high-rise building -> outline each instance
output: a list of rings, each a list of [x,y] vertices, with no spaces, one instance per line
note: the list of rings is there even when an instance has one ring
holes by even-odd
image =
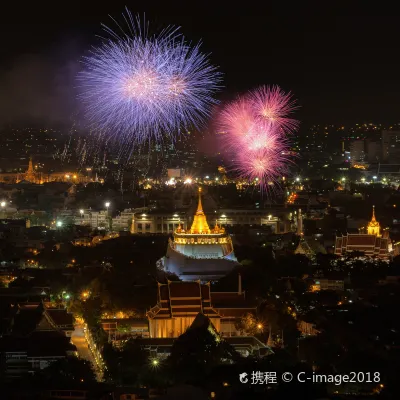
[[[380,142],[374,141],[368,139],[366,142],[366,151],[367,159],[368,163],[376,163],[380,161],[382,157],[382,147]]]
[[[400,131],[382,131],[382,161],[387,163],[394,164],[400,164]]]
[[[356,140],[350,143],[350,152],[351,162],[352,166],[357,165],[364,163],[365,159],[365,144],[364,140]]]

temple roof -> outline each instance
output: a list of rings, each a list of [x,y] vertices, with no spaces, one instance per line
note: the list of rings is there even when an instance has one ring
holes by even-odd
[[[305,239],[304,237],[301,237],[298,245],[295,251],[294,250],[294,254],[301,254],[306,256],[310,258],[314,258],[315,257],[315,253],[311,248],[308,243]]]
[[[203,284],[198,281],[192,282],[168,281],[168,284],[159,284],[158,304],[152,308],[147,314],[149,318],[161,318],[177,316],[194,316],[201,313],[209,317],[234,317],[243,315],[243,310],[254,311],[256,307],[248,303],[245,299],[244,292],[240,293],[232,292],[210,292],[210,283]]]

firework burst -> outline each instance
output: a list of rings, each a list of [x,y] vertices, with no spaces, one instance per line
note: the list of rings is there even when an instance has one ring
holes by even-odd
[[[104,27],[109,37],[102,40],[100,45],[93,48],[90,54],[83,59],[83,69],[78,76],[80,95],[87,117],[93,128],[102,132],[103,137],[115,138],[124,144],[139,144],[153,140],[159,141],[166,135],[173,138],[183,129],[199,125],[209,113],[210,106],[216,103],[213,96],[219,88],[221,76],[209,62],[207,55],[201,53],[199,45],[190,46],[176,28],[169,28],[154,36],[149,35],[148,26],[142,27],[139,20],[134,18],[128,10],[124,16],[128,29],[127,33],[118,25],[122,33],[118,34],[108,27]]]
[[[267,189],[269,185],[278,183],[282,175],[286,174],[288,167],[291,162],[288,134],[294,133],[298,125],[297,121],[287,116],[296,107],[290,95],[283,92],[280,88],[275,86],[271,88],[263,87],[247,94],[227,105],[223,110],[220,116],[220,128],[227,133],[224,136],[226,149],[232,160],[233,167],[240,177],[250,182],[258,182],[262,190]]]
[[[249,100],[255,116],[262,121],[268,123],[274,127],[278,127],[282,129],[284,133],[294,133],[298,127],[298,121],[287,116],[298,108],[297,107],[296,103],[293,99],[291,93],[285,93],[280,87],[276,86],[268,87],[264,86],[249,93]]]

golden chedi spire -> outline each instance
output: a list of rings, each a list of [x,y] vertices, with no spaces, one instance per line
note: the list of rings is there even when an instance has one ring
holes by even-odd
[[[199,188],[199,197],[197,210],[191,227],[190,233],[193,234],[210,234],[211,232],[207,222],[207,220],[203,210],[201,199],[201,188]]]
[[[33,161],[31,156],[29,160],[28,170],[26,171],[25,178],[26,181],[34,183],[36,180],[35,172],[33,166]]]
[[[375,206],[373,206],[373,211],[371,220],[368,225],[367,230],[369,235],[373,235],[380,236],[380,225],[375,216]]]

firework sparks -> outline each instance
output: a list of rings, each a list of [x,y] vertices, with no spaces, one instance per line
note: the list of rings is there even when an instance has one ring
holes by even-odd
[[[257,116],[262,120],[273,125],[273,126],[281,128],[286,133],[292,133],[296,131],[298,127],[298,121],[287,117],[290,113],[297,109],[296,104],[292,97],[291,93],[285,93],[280,87],[276,86],[268,87],[264,86],[252,92],[249,96],[249,100],[256,116]]]
[[[148,34],[148,28],[142,28],[138,19],[134,18],[127,9],[125,17],[129,29],[127,33],[119,35],[109,28],[104,27],[110,38],[104,39],[101,45],[92,49],[91,54],[83,59],[84,68],[78,76],[81,98],[85,107],[86,115],[94,128],[106,133],[106,137],[115,137],[126,144],[139,144],[153,139],[160,140],[165,135],[173,138],[183,129],[199,125],[209,113],[210,106],[216,103],[213,96],[219,88],[221,76],[209,62],[207,56],[201,53],[199,45],[190,46],[176,28],[170,28],[153,37]]]
[[[261,189],[266,189],[270,183],[277,183],[281,176],[285,174],[290,163],[288,133],[293,133],[297,128],[298,122],[288,117],[289,113],[295,109],[295,104],[292,100],[290,94],[286,94],[278,87],[262,87],[246,95],[227,105],[221,114],[220,119],[221,128],[228,134],[224,136],[227,151],[231,156],[234,168],[241,177],[251,182],[259,182]]]

